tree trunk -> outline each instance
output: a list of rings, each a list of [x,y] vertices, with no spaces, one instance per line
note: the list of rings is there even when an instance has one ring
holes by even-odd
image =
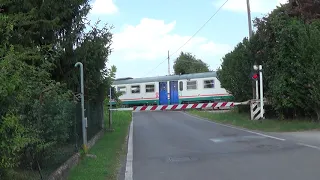
[[[320,122],[320,109],[318,108],[316,109],[315,110],[315,111],[317,115],[317,122]]]

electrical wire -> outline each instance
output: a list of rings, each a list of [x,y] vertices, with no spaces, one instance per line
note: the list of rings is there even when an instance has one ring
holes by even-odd
[[[186,42],[173,53],[172,52],[169,56],[169,58],[176,53],[187,44],[190,40],[194,38],[196,34],[198,34],[207,24],[222,8],[229,0],[226,0],[218,9],[203,25],[189,38]],[[150,71],[143,76],[145,76],[151,72],[152,72],[156,69],[162,64],[169,59],[167,59],[167,58],[160,63],[160,64]]]

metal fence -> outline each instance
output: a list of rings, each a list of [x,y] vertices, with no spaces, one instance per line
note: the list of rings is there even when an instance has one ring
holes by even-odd
[[[84,105],[85,107],[85,117],[87,117],[87,139],[88,141],[104,128],[104,113],[103,102],[85,101]],[[81,149],[83,143],[82,132],[82,123],[81,108],[81,104],[79,101],[76,106],[76,113],[75,122],[76,120],[75,127],[75,134],[72,141],[75,142],[75,147],[77,147],[77,150]]]
[[[79,100],[74,108],[75,113],[74,114],[74,118],[69,120],[71,125],[69,132],[69,138],[66,144],[63,145],[56,148],[49,161],[44,162],[41,167],[41,175],[35,170],[31,172],[29,179],[41,179],[40,176],[44,179],[46,179],[60,166],[75,154],[83,149],[82,125],[81,103]],[[103,101],[99,102],[91,101],[86,100],[84,104],[85,106],[85,116],[88,119],[87,124],[87,140],[89,141],[96,135],[104,128],[104,110]]]

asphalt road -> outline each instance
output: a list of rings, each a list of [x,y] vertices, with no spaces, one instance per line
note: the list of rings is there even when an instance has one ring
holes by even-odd
[[[257,133],[242,130],[224,126],[196,118],[180,112],[141,112],[137,113],[133,113],[133,134],[132,138],[133,146],[133,161],[132,166],[133,176],[133,180],[320,180],[320,150],[300,145],[294,142],[270,137]]]

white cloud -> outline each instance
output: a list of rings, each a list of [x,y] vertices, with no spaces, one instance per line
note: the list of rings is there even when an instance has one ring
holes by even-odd
[[[281,4],[284,4],[288,2],[288,0],[250,0],[250,8],[252,13],[267,13],[271,11]],[[246,0],[229,0],[225,5],[223,8],[223,9],[232,11],[241,12],[246,12],[247,10]],[[217,7],[219,7],[226,1],[224,0],[215,0],[213,4]]]
[[[116,5],[114,4],[113,0],[97,0],[93,3],[91,12],[94,14],[113,14],[119,11],[118,10],[118,9]]]
[[[122,60],[126,60],[128,61],[132,60],[149,61],[155,60],[160,61],[162,57],[163,59],[166,58],[168,49],[172,53],[182,46],[191,36],[183,36],[173,33],[176,23],[176,21],[166,23],[162,20],[158,20],[145,18],[140,21],[139,25],[126,25],[121,32],[114,34],[113,43],[114,54]],[[211,61],[216,60],[218,63],[220,59],[216,56],[222,57],[226,53],[232,50],[232,46],[225,44],[221,44],[213,42],[203,37],[198,37],[196,36],[190,41],[178,52],[174,55],[178,56],[181,50],[190,52],[197,56],[205,61]]]

